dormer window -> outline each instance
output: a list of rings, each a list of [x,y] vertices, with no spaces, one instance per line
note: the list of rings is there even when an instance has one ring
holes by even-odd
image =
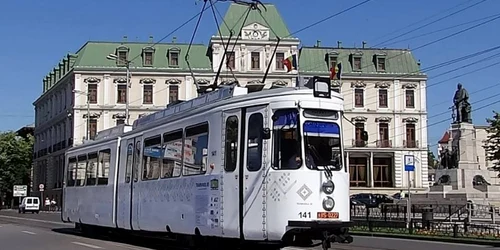
[[[128,56],[129,48],[128,48],[124,46],[121,46],[116,49],[116,53],[118,57],[118,58],[116,61],[116,62],[118,66],[122,66],[126,65],[126,64],[128,60]]]
[[[178,48],[171,48],[168,53],[169,63],[169,67],[178,67],[179,65],[179,59],[180,49]]]
[[[377,71],[385,71],[386,69],[386,60],[385,56],[377,56],[376,59],[376,63]]]
[[[329,70],[333,68],[331,67],[336,67],[338,63],[338,55],[339,55],[337,51],[331,51],[325,54],[325,60],[327,64]]]
[[[329,68],[333,68],[336,67],[337,63],[337,58],[338,60],[337,56],[331,55],[329,57]]]
[[[154,51],[155,51],[153,47],[147,47],[143,49],[142,58],[143,56],[143,65],[146,66],[153,66],[153,59]]]
[[[353,59],[353,64],[352,66],[354,71],[361,71],[361,57],[357,56],[354,56]]]

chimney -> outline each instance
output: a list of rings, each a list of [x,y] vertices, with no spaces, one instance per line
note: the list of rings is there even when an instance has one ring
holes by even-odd
[[[172,43],[176,43],[176,41],[177,37],[175,35],[172,39]]]
[[[152,43],[153,43],[153,36],[149,36],[149,42]]]
[[[420,60],[418,60],[417,64],[420,69],[421,64]]]
[[[364,41],[362,43],[362,48],[364,49],[367,43],[368,42]]]
[[[321,45],[321,40],[317,40],[316,47],[320,47]]]
[[[341,48],[342,44],[342,42],[341,41],[337,41],[338,48]]]

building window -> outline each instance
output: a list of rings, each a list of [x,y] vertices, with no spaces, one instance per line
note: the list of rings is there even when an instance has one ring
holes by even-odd
[[[412,124],[406,124],[406,136],[405,147],[408,148],[415,148],[417,147],[416,138],[416,133],[415,124],[411,123]]]
[[[225,146],[224,150],[225,154],[225,160],[224,167],[225,171],[229,172],[233,172],[237,167],[238,149],[238,136],[239,138],[238,129],[239,125],[238,124],[238,116],[229,116],[226,121],[226,127]]]
[[[180,66],[179,65],[179,52],[178,50],[174,50],[169,52],[169,66],[174,67]]]
[[[367,177],[368,173],[367,168],[367,158],[363,158],[361,157],[359,158],[351,158],[349,159],[350,181],[350,186],[353,187],[366,187],[367,185]]]
[[[89,128],[90,138],[92,141],[95,137],[97,133],[97,119],[90,119],[89,122]]]
[[[125,123],[125,119],[121,118],[117,118],[116,121],[116,125],[120,125]]]
[[[126,85],[120,84],[122,85],[117,85],[117,103],[123,104],[127,102],[127,98],[126,93],[127,89],[127,85]]]
[[[251,55],[251,69],[256,70],[256,69],[260,69],[260,53],[258,52],[252,52]]]
[[[97,84],[88,84],[87,88],[88,88],[89,102],[89,103],[93,104],[96,104],[97,102]]]
[[[283,64],[284,58],[284,53],[276,53],[276,69],[279,70],[283,70],[284,68],[284,62]]]
[[[380,89],[378,90],[379,94],[379,107],[382,108],[387,108],[388,106],[388,93],[387,89]]]
[[[334,68],[336,67],[337,63],[337,57],[335,56],[330,56],[329,58],[329,62],[330,66],[329,69]]]
[[[389,124],[387,123],[379,123],[379,136],[378,147],[386,148],[391,146],[391,144],[389,138]]]
[[[406,99],[406,108],[415,108],[415,104],[414,91],[413,89],[408,89],[405,91]]]
[[[169,88],[169,103],[172,103],[178,101],[178,91],[179,87],[176,85],[170,85]]]
[[[392,178],[393,180],[392,171],[393,173],[392,166],[392,158],[374,158],[373,163],[373,170],[374,186],[377,187],[393,187],[393,183]]]
[[[144,66],[152,66],[153,64],[153,52],[151,51],[144,51],[144,60],[143,62]]]
[[[153,86],[151,85],[144,85],[143,88],[143,104],[153,104]]]
[[[361,57],[354,57],[353,60],[353,70],[358,71],[362,70],[361,69]]]
[[[117,64],[120,65],[125,65],[127,61],[128,52],[124,50],[120,50],[119,52],[118,50],[118,59]]]
[[[235,52],[226,52],[226,67],[230,69],[235,69]]]
[[[365,127],[364,123],[355,123],[355,141],[354,146],[357,147],[362,147],[366,146],[366,142],[362,139],[363,133],[364,129],[365,131]]]
[[[362,89],[355,89],[355,107],[363,107],[364,105],[364,90]]]
[[[380,71],[385,71],[386,69],[386,67],[385,62],[386,62],[384,57],[381,57],[377,58],[377,70]]]

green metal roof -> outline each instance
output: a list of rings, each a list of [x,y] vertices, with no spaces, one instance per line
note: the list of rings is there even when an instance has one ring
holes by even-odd
[[[329,68],[327,61],[327,54],[337,54],[337,62],[342,62],[342,73],[367,74],[421,74],[420,67],[414,57],[410,50],[402,49],[388,49],[366,48],[346,48],[312,47],[302,47],[300,50],[298,66],[300,72],[304,74],[328,74]],[[353,54],[359,54],[361,57],[361,71],[354,71],[351,63],[351,59]],[[377,55],[385,57],[385,71],[377,71],[375,58]]]
[[[74,54],[68,54],[44,79],[44,84],[43,93],[52,87],[61,79],[73,69],[78,70],[111,69],[109,70],[123,69],[123,66],[118,66],[115,60],[109,60],[105,57],[110,54],[115,54],[118,47],[124,47],[128,49],[128,60],[132,61],[130,68],[132,72],[136,67],[142,70],[161,71],[167,70],[171,72],[189,72],[188,63],[184,60],[189,44],[165,43],[154,44],[145,42],[144,43],[132,42],[106,42],[90,41],[85,44]],[[190,51],[189,60],[191,67],[194,72],[212,72],[211,63],[206,55],[207,51],[207,46],[200,44],[193,44]],[[153,59],[153,65],[149,66],[143,64],[143,49],[148,48],[154,48]],[[173,66],[169,65],[169,61],[168,52],[172,49],[179,49],[178,66]]]
[[[219,24],[222,36],[229,36],[232,28],[234,32],[234,36],[238,35],[238,32],[244,27],[253,23],[257,23],[266,27],[270,28],[269,36],[271,40],[276,38],[275,32],[280,38],[288,37],[290,34],[289,30],[276,7],[272,4],[264,4],[265,8],[260,5],[259,6],[261,13],[256,9],[251,10],[245,23],[243,23],[245,19],[246,13],[248,10],[248,6],[234,3],[232,3],[225,14],[224,21]],[[219,36],[218,30],[215,36]]]

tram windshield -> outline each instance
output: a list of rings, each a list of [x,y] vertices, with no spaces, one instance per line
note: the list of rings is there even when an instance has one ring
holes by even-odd
[[[342,169],[342,158],[341,147],[340,128],[338,124],[333,122],[313,121],[306,121],[301,124],[297,109],[285,109],[276,111],[273,116],[273,167],[276,169],[299,169],[304,163],[307,168],[315,170],[337,171]],[[301,129],[304,134],[301,139],[300,133]],[[302,152],[303,147],[305,150],[304,155]],[[305,157],[305,161],[303,161],[303,154]],[[304,147],[301,146],[303,142]]]
[[[311,169],[334,171],[342,170],[342,156],[341,147],[340,128],[338,124],[332,122],[310,121],[305,121],[303,125],[305,150],[306,162],[306,166]]]

